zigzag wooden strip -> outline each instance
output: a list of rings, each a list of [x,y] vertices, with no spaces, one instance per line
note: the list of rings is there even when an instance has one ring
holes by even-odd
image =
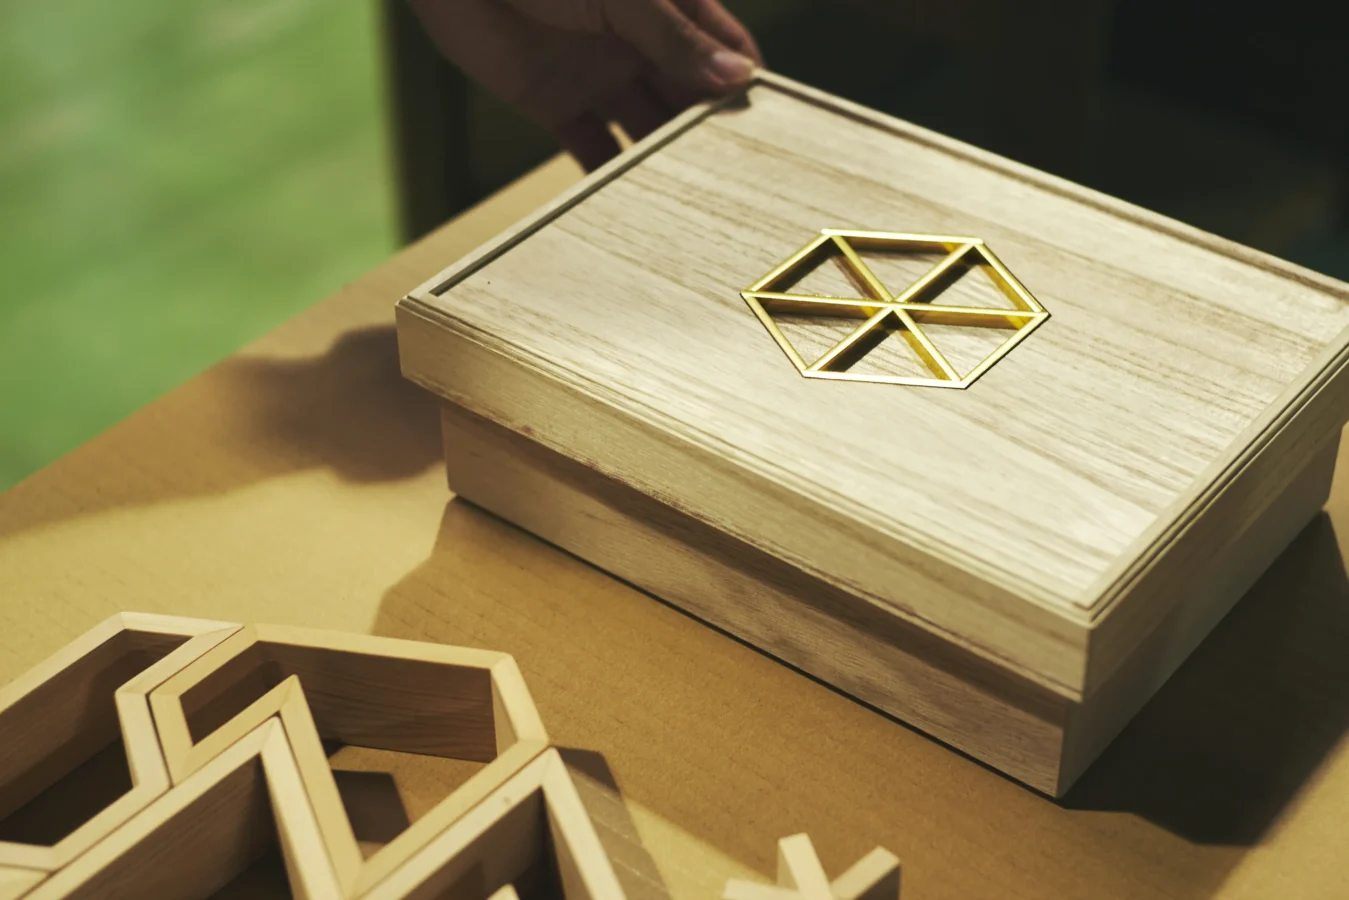
[[[250,626],[241,630],[161,686],[150,699],[174,781],[185,779],[264,720],[279,714],[287,730],[312,805],[318,810],[327,852],[345,896],[358,896],[380,882],[429,840],[477,804],[547,747],[547,736],[514,661],[507,654],[384,638],[272,626]],[[361,852],[342,804],[320,739],[404,752],[425,753],[487,762],[469,780],[366,859]]]
[[[548,749],[546,733],[514,660],[506,654],[348,634],[125,614],[109,620],[0,693],[0,721],[26,738],[0,748],[0,758],[26,777],[0,779],[0,799],[21,804],[42,793],[58,767],[99,741],[123,733],[134,788],[55,847],[16,845],[20,851],[48,851],[45,868],[0,862],[0,900],[49,900],[130,894],[180,900],[209,896],[244,872],[268,846],[273,818],[294,896],[316,900],[332,898],[426,896],[426,885],[465,865],[494,874],[466,896],[479,900],[516,900],[514,885],[532,872],[557,871],[566,898],[621,900],[623,893],[558,753]],[[488,762],[470,779],[365,860],[326,755],[324,737],[404,752],[456,755]]]
[[[540,887],[539,880],[555,870],[561,883],[551,886],[566,900],[622,900],[624,895],[616,875],[561,758],[556,749],[549,749],[496,790],[490,798],[436,837],[368,895],[368,900],[434,900],[443,896],[463,897],[467,900],[496,900],[506,888]]]
[[[265,825],[269,812],[274,819],[293,896],[302,900],[336,900],[343,896],[323,848],[320,831],[280,721],[274,718],[263,723],[193,775],[156,800],[96,847],[42,883],[28,896],[33,900],[88,900],[113,896],[140,896],[168,900],[194,900],[210,896],[240,874],[267,849],[272,831]]]
[[[46,877],[47,873],[43,871],[13,867],[0,866],[0,900],[16,900],[30,891]]]
[[[121,736],[132,789],[56,840],[0,841],[0,865],[53,872],[80,855],[169,788],[169,778],[148,705],[147,694],[174,673],[224,640],[241,626],[228,623],[137,614],[123,614],[109,618],[0,691],[0,730],[9,738],[0,745],[0,819],[17,813],[30,822],[61,811],[41,809],[40,795]],[[62,831],[48,820],[40,831]]]

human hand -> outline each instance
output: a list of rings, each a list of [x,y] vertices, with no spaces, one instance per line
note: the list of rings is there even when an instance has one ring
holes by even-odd
[[[607,123],[616,122],[629,137],[637,141],[692,103],[743,87],[762,60],[751,34],[716,0],[409,0],[439,50],[470,77],[547,130],[589,170],[599,166],[620,151]]]

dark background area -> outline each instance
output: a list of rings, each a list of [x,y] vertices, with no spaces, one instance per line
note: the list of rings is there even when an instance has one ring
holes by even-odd
[[[832,2],[730,0],[729,4],[757,33],[771,68],[792,77],[1341,277],[1349,277],[1345,182],[1349,159],[1349,49],[1344,12],[1240,0],[1220,5],[1192,0],[1109,2],[1102,0],[961,0],[954,2],[839,0]],[[482,197],[549,153],[548,142],[432,58],[426,68],[440,68],[438,91],[411,60],[432,52],[395,4],[391,41],[404,65],[394,69],[404,114],[403,170],[410,200],[402,206],[405,234],[418,234],[449,211]],[[415,189],[446,173],[445,157],[455,159],[454,173],[439,196]],[[436,133],[412,130],[429,117],[448,122],[435,149]],[[506,135],[514,152],[499,152]]]
[[[325,0],[59,0],[9,0],[0,6],[0,466],[0,489],[13,483],[378,264],[406,240],[423,233],[553,154],[551,142],[468,83],[435,55],[401,0],[341,4]],[[772,69],[1342,278],[1349,278],[1349,103],[1349,10],[1344,5],[1135,0],[727,0],[758,34]]]

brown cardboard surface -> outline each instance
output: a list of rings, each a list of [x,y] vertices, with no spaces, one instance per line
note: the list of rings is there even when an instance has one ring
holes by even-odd
[[[1061,804],[1051,802],[449,496],[440,463],[435,403],[399,378],[391,310],[399,295],[561,190],[577,174],[556,161],[0,497],[0,679],[9,680],[115,610],[327,627],[484,647],[515,654],[552,736],[585,772],[586,798],[634,896],[716,897],[726,877],[772,876],[778,837],[809,831],[827,868],[838,872],[879,843],[900,856],[907,898],[1349,898],[1349,857],[1340,850],[1349,813],[1349,583],[1336,525],[1349,518],[1349,494],[1340,478],[1327,514],[1308,529]],[[401,775],[400,789],[415,802],[433,781]]]

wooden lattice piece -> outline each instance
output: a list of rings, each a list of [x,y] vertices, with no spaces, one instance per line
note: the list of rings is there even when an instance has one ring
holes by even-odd
[[[280,714],[324,831],[325,842],[345,894],[357,897],[388,875],[429,839],[471,808],[547,747],[547,737],[514,660],[506,654],[395,639],[262,625],[247,627],[162,686],[150,698],[172,776],[178,782],[265,719]],[[363,858],[321,744],[323,738],[349,745],[478,761],[488,765],[367,859]]]
[[[19,738],[0,745],[0,800],[11,810],[44,800],[43,792],[96,749],[116,739],[119,723],[135,787],[51,848],[27,843],[0,843],[0,900],[103,897],[119,892],[175,900],[208,896],[241,874],[279,840],[293,896],[318,900],[366,896],[377,886],[381,897],[401,897],[395,876],[413,859],[438,871],[456,863],[455,845],[499,854],[507,861],[538,849],[538,841],[516,851],[496,824],[501,812],[540,800],[551,830],[559,815],[565,847],[578,847],[565,884],[586,887],[585,897],[622,898],[612,869],[557,757],[514,660],[506,654],[385,638],[272,626],[248,626],[127,614],[105,622],[0,692],[0,725]],[[356,839],[325,752],[324,738],[350,745],[484,762],[482,769],[366,859]],[[483,889],[481,900],[512,885],[513,874]]]
[[[728,880],[722,900],[899,900],[901,871],[898,858],[882,848],[876,848],[833,881],[828,878],[809,837],[803,833],[784,838],[779,843],[778,870],[778,884],[773,886],[737,879]]]
[[[0,841],[0,866],[13,872],[0,872],[0,897],[10,886],[32,881],[28,872],[51,872],[63,866],[101,840],[169,788],[170,781],[147,701],[148,693],[182,667],[221,642],[240,627],[228,623],[129,613],[109,618],[0,691],[0,761],[0,820],[22,811],[41,794],[121,737],[132,788],[55,842]]]

